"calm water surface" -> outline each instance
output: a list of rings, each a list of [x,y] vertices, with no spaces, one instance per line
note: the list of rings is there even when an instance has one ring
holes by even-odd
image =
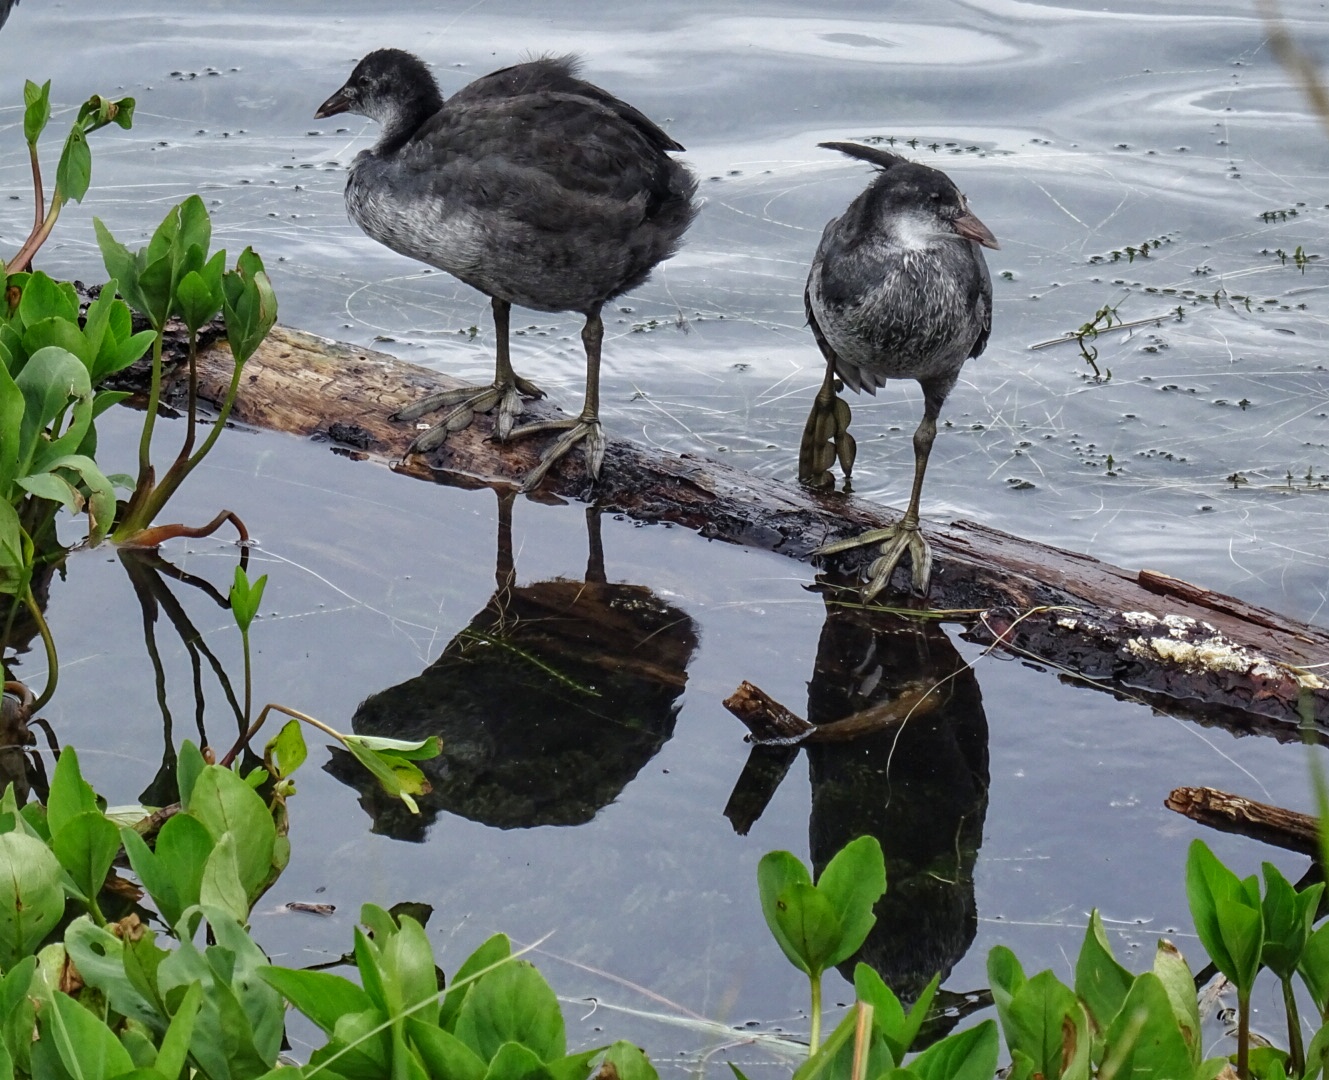
[[[375,134],[359,117],[312,121],[313,110],[372,46],[407,45],[433,62],[445,92],[528,53],[579,51],[589,76],[665,123],[701,176],[706,205],[684,249],[608,319],[602,417],[616,433],[788,479],[821,362],[803,322],[801,286],[820,229],[866,182],[865,169],[816,147],[822,140],[877,137],[952,174],[996,236],[994,336],[948,402],[924,493],[926,515],[970,518],[1129,565],[1156,568],[1322,624],[1329,621],[1329,395],[1325,370],[1328,145],[1245,4],[896,3],[641,5],[251,3],[103,6],[24,2],[0,35],[0,102],[20,102],[23,76],[53,80],[53,148],[72,108],[96,90],[137,97],[135,129],[94,135],[94,183],[85,204],[68,208],[41,260],[48,272],[100,281],[92,215],[133,245],[188,191],[204,194],[219,243],[263,252],[290,324],[467,376],[489,376],[493,345],[487,302],[464,286],[379,248],[344,217],[344,166]],[[294,809],[294,861],[271,900],[319,899],[339,906],[326,922],[266,909],[256,923],[273,954],[296,965],[341,953],[360,902],[424,899],[445,969],[495,928],[527,942],[552,931],[543,965],[582,1022],[579,1038],[622,1034],[690,1067],[722,1040],[686,1018],[802,1030],[803,988],[761,926],[753,873],[761,852],[780,846],[817,859],[852,833],[874,831],[890,853],[894,922],[918,955],[883,934],[870,948],[903,986],[924,966],[945,966],[952,990],[982,987],[985,951],[999,940],[1066,977],[1089,908],[1102,907],[1123,948],[1147,952],[1162,932],[1191,945],[1179,867],[1195,828],[1160,807],[1172,785],[1204,783],[1305,807],[1303,751],[1155,714],[939,634],[924,636],[829,616],[804,564],[524,499],[502,512],[493,493],[429,488],[294,439],[244,433],[225,439],[172,512],[200,520],[226,504],[250,523],[270,585],[256,633],[259,700],[279,700],[339,725],[441,727],[449,745],[425,821],[413,824],[358,790],[343,762],[316,752]],[[198,710],[213,742],[228,742],[235,716],[203,647],[234,674],[239,653],[228,615],[200,590],[138,570],[140,590],[158,589],[154,622],[111,550],[76,557],[49,606],[65,666],[49,719],[93,760],[87,771],[115,803],[136,799],[158,771],[167,743],[195,733]],[[749,765],[741,727],[718,704],[745,677],[813,718],[830,718],[926,672],[953,675],[949,706],[896,745]],[[854,404],[858,492],[895,504],[906,498],[921,396],[902,383]],[[517,313],[514,363],[568,408],[579,402],[584,371],[575,316]],[[2,111],[0,232],[12,248],[32,216],[18,106]],[[1125,321],[1166,315],[1164,323],[1098,337],[1098,380],[1073,344],[1030,350],[1087,322],[1108,305]],[[205,543],[168,545],[165,558],[225,590],[234,550]],[[1329,24],[1319,4],[1287,4],[1286,13],[1305,47],[1325,53]],[[106,453],[130,460],[134,414],[104,418]],[[1247,870],[1269,854],[1244,841],[1209,839]],[[584,587],[590,531],[609,583]],[[171,734],[164,738],[152,653],[160,655]],[[518,587],[495,595],[508,541]],[[35,656],[19,672],[41,682]]]

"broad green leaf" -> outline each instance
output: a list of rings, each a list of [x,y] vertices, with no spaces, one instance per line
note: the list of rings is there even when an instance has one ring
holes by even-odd
[[[152,898],[164,920],[174,928],[185,910],[199,903],[201,885],[208,858],[216,844],[206,826],[192,815],[176,814],[165,822],[158,833],[155,850],[150,849],[139,834],[131,828],[122,829],[122,839],[133,870]]]
[[[218,766],[209,766],[202,771],[194,785],[190,798],[189,813],[200,820],[218,843],[226,832],[231,832],[238,841],[234,854],[239,880],[249,901],[253,901],[271,876],[276,830],[272,817],[263,799],[239,777],[229,770]]]
[[[517,1043],[529,1050],[541,1061],[551,1061],[566,1054],[564,1024],[557,998],[545,980],[531,964],[516,959],[481,977],[466,996],[457,1015],[454,1034],[485,1060],[490,1061],[505,1043]]]
[[[476,984],[476,976],[508,960],[511,955],[510,941],[505,934],[495,934],[484,942],[463,962],[454,975],[442,1003],[439,1020],[440,1027],[450,1031],[454,1031],[457,1014],[462,1003]]]
[[[1264,929],[1263,963],[1281,979],[1290,978],[1295,971],[1313,924],[1320,897],[1324,889],[1324,883],[1317,883],[1298,893],[1274,865],[1267,862],[1262,867],[1266,885],[1262,906]]]
[[[1224,948],[1234,966],[1233,973],[1225,972],[1239,988],[1249,989],[1254,984],[1263,948],[1263,921],[1260,907],[1250,905],[1243,899],[1231,899],[1220,897],[1215,900],[1215,909]]]
[[[48,319],[58,318],[77,327],[79,319],[79,306],[76,294],[62,287],[63,283],[57,282],[42,271],[36,271],[27,276],[21,290],[18,314],[25,328],[30,328]]]
[[[264,753],[265,764],[272,770],[278,779],[285,779],[292,775],[307,758],[307,748],[299,721],[291,719],[282,728],[265,746]]]
[[[766,923],[786,956],[798,969],[810,975],[810,968],[796,941],[787,935],[784,916],[788,908],[788,895],[796,884],[811,887],[811,876],[806,867],[796,856],[786,851],[772,851],[763,856],[759,863],[757,874],[759,896]]]
[[[81,202],[90,184],[92,166],[91,153],[86,133],[81,127],[75,126],[70,130],[57,167],[56,182],[56,194],[75,202]]]
[[[189,331],[196,332],[208,323],[220,311],[221,301],[220,293],[215,298],[199,271],[191,270],[182,279],[176,289],[176,298],[178,313]]]
[[[60,347],[75,355],[91,370],[91,362],[96,352],[78,325],[62,315],[55,315],[30,323],[23,332],[22,349],[29,356],[48,346]]]
[[[840,945],[844,938],[844,930],[837,912],[823,892],[810,884],[794,883],[776,898],[775,915],[781,929],[781,937],[791,943],[801,962],[801,968],[811,974],[819,973],[829,966],[832,958],[838,954]]]
[[[438,997],[439,989],[432,949],[422,926],[409,916],[400,918],[400,929],[383,940],[376,940],[384,969],[390,973],[398,991],[399,1008],[430,1024],[437,1025],[439,1013]]]
[[[1018,1048],[1031,1057],[1037,1071],[1048,1077],[1063,1077],[1067,1080],[1087,1080],[1089,1072],[1090,1042],[1087,1013],[1074,994],[1049,971],[1044,971],[1029,979],[1011,998],[1008,1008],[1009,1025],[1006,1029],[1007,1043],[1013,1051]]]
[[[1124,1077],[1188,1077],[1194,1073],[1191,1050],[1175,1020],[1171,1003],[1161,981],[1151,973],[1146,972],[1137,977],[1120,1010],[1106,1034],[1102,1072]]]
[[[26,142],[31,146],[37,142],[49,119],[50,111],[49,101],[50,79],[40,86],[30,80],[25,80],[24,95],[25,110],[24,115],[24,134]]]
[[[177,779],[179,798],[182,810],[188,814],[191,808],[193,791],[199,777],[207,766],[199,747],[187,738],[180,748],[177,764]]]
[[[880,842],[872,835],[863,835],[847,844],[834,856],[818,878],[816,887],[829,902],[836,915],[841,937],[825,963],[827,967],[836,965],[852,956],[862,945],[875,922],[873,907],[886,891],[887,885],[885,867]]]
[[[501,1045],[490,1060],[486,1075],[487,1080],[528,1080],[528,1078],[543,1078],[545,1071],[543,1063],[537,1054],[522,1044],[512,1042]]]
[[[996,1073],[999,1051],[999,1040],[996,1022],[989,1019],[972,1028],[947,1036],[924,1051],[909,1063],[909,1071],[921,1080],[990,1080]]]
[[[122,244],[117,241],[99,218],[94,217],[93,222],[98,243],[109,278],[116,282],[119,293],[136,310],[146,313],[147,303],[139,287],[140,261]]]
[[[441,740],[436,736],[430,736],[420,740],[403,740],[391,738],[361,735],[344,736],[366,749],[378,752],[390,752],[399,757],[409,760],[427,760],[437,756],[441,751]]]
[[[389,795],[402,801],[413,814],[420,811],[413,796],[425,794],[431,789],[421,770],[409,759],[389,750],[379,750],[368,747],[362,737],[354,735],[343,735],[342,740],[347,749],[365,766]]]
[[[487,1070],[487,1063],[458,1038],[449,1032],[411,1017],[406,1023],[406,1034],[431,1077],[445,1077],[449,1080],[483,1080]]]
[[[184,1069],[197,1018],[203,1003],[203,989],[201,984],[195,983],[189,987],[179,1005],[161,1042],[155,1066],[158,1072],[167,1078],[179,1077]]]
[[[64,912],[64,894],[61,882],[62,871],[58,860],[45,844],[22,832],[14,831],[0,835],[0,970],[6,970],[30,953],[56,925]]]
[[[1010,1004],[1016,994],[1025,984],[1027,980],[1019,960],[1009,948],[998,945],[989,952],[987,964],[988,979],[1000,1023],[1009,1043],[1011,1026],[1009,1015]]]
[[[1298,970],[1319,1012],[1323,1014],[1329,1006],[1329,922],[1323,924],[1310,935],[1303,950]]]
[[[169,252],[146,263],[137,275],[137,285],[142,304],[141,313],[145,315],[153,329],[160,330],[164,328],[171,309],[174,292],[173,264]],[[133,303],[132,298],[126,294],[126,299]]]
[[[22,393],[6,368],[0,366],[0,496],[6,503],[11,497],[11,488],[16,477],[18,461],[20,456],[20,441],[18,436],[22,428],[22,420],[25,409],[25,401]],[[17,530],[18,523],[15,517],[14,525]]]
[[[327,1034],[332,1034],[340,1017],[347,1014],[363,1012],[372,1008],[372,1002],[362,989],[343,977],[325,972],[289,969],[275,966],[261,968],[259,974],[296,1008]]]
[[[618,1080],[659,1080],[657,1072],[647,1056],[635,1044],[621,1040],[611,1045],[603,1051],[602,1061],[614,1066]]]
[[[243,567],[236,565],[233,582],[230,589],[229,598],[233,616],[242,633],[247,633],[257,613],[267,581],[266,573],[251,584]]]
[[[50,1006],[39,1013],[41,1039],[48,1039],[58,1055],[60,1062],[68,1073],[83,1080],[106,1080],[131,1072],[134,1068],[133,1060],[107,1025],[65,993],[56,993]]]
[[[52,834],[51,849],[78,889],[85,903],[94,904],[121,845],[119,831],[99,810],[79,813]]]
[[[1099,912],[1095,908],[1091,913],[1075,969],[1075,991],[1087,1008],[1091,1018],[1101,1032],[1107,1029],[1124,1001],[1134,980],[1134,976],[1116,960],[1112,953]]]
[[[1170,1001],[1174,1018],[1191,1054],[1192,1063],[1198,1066],[1203,1052],[1203,1036],[1194,979],[1183,956],[1171,942],[1160,939],[1157,946],[1153,968]]]
[[[64,943],[69,958],[73,961],[85,983],[101,992],[115,1011],[158,1030],[164,1026],[166,1019],[161,1013],[155,1000],[143,994],[127,971],[124,959],[125,947],[122,940],[105,928],[94,925],[87,916],[82,916],[72,922],[65,932]]]
[[[200,887],[200,904],[219,908],[241,923],[247,922],[250,908],[247,890],[240,879],[237,834],[230,831],[223,833],[208,856]]]
[[[79,815],[89,812],[99,812],[95,792],[82,776],[77,753],[72,746],[67,746],[62,751],[53,773],[47,804],[47,821],[52,836],[57,835],[65,825]]]

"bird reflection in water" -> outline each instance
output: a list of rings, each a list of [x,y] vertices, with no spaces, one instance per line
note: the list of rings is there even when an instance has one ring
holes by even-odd
[[[585,578],[517,585],[511,533],[512,494],[499,495],[496,589],[488,604],[450,642],[439,658],[417,677],[368,697],[357,709],[351,724],[357,734],[413,739],[439,734],[443,754],[421,764],[434,790],[418,800],[422,814],[410,816],[397,800],[382,798],[344,751],[335,753],[328,771],[362,791],[361,804],[374,819],[374,831],[418,842],[440,810],[501,829],[582,824],[615,799],[672,735],[698,633],[692,618],[643,586],[607,582],[597,509],[586,509],[589,553]]]
[[[880,840],[886,861],[888,890],[875,909],[877,921],[861,951],[840,969],[851,980],[855,961],[870,963],[902,1000],[912,1001],[936,972],[944,978],[973,942],[977,924],[973,872],[982,837],[988,790],[988,732],[978,682],[940,626],[932,622],[828,604],[808,693],[808,720],[826,734],[831,723],[894,712],[895,720],[876,731],[840,741],[806,740],[811,786],[810,845],[815,874],[819,875],[836,852],[858,836],[871,835]],[[725,811],[738,832],[746,832],[769,800],[800,748],[757,744]]]

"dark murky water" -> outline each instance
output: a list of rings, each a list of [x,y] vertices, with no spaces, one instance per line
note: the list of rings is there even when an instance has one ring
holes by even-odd
[[[529,52],[578,50],[590,76],[658,118],[688,147],[708,202],[686,248],[613,315],[602,382],[605,422],[617,433],[787,477],[821,362],[802,322],[802,276],[822,225],[864,185],[864,170],[815,147],[823,139],[880,136],[949,171],[999,238],[993,341],[950,398],[929,471],[925,514],[973,518],[1132,566],[1151,566],[1323,624],[1329,580],[1325,260],[1294,266],[1293,252],[1325,256],[1328,147],[1244,4],[1075,6],[987,0],[894,6],[732,4],[699,16],[689,5],[435,5],[267,4],[135,5],[108,22],[94,4],[22,4],[0,36],[0,102],[21,101],[21,77],[51,78],[57,103],[121,88],[140,100],[134,131],[94,135],[94,182],[85,205],[68,209],[42,262],[51,272],[99,280],[92,215],[130,243],[186,192],[201,191],[228,248],[254,243],[269,262],[287,323],[467,375],[488,376],[493,350],[486,303],[463,286],[378,248],[344,218],[343,171],[370,128],[308,119],[361,53],[381,44],[409,45],[435,63],[445,90]],[[799,1028],[803,989],[762,926],[753,883],[756,859],[773,846],[821,860],[841,839],[867,828],[887,846],[896,924],[923,953],[877,938],[872,956],[904,986],[926,966],[951,966],[951,989],[983,986],[986,949],[999,940],[1066,975],[1089,907],[1101,906],[1126,947],[1147,951],[1160,932],[1190,943],[1179,867],[1194,828],[1160,807],[1172,785],[1206,783],[1304,808],[1304,752],[1152,714],[934,632],[924,636],[829,616],[803,564],[521,499],[510,511],[516,587],[495,598],[501,515],[493,494],[429,488],[292,439],[236,433],[181,494],[180,518],[237,508],[260,537],[269,590],[255,634],[259,700],[276,699],[337,724],[443,725],[449,746],[425,820],[413,823],[354,789],[336,758],[299,784],[292,867],[272,898],[336,902],[333,920],[265,912],[257,923],[269,947],[293,964],[341,952],[361,901],[428,900],[445,968],[496,927],[528,942],[552,930],[544,965],[563,995],[600,1000],[585,1024],[693,1062],[724,1039],[685,1016]],[[164,742],[140,603],[112,550],[78,556],[50,602],[65,669],[50,720],[91,759],[87,772],[115,802],[135,799],[159,769]],[[754,763],[720,700],[747,677],[799,712],[827,717],[928,672],[952,673],[949,704],[897,742]],[[170,581],[181,609],[152,623],[176,740],[197,730],[188,626],[235,678],[239,651],[228,614],[198,590]],[[920,396],[903,384],[855,404],[859,492],[894,503],[906,497]],[[567,404],[579,400],[583,375],[575,317],[520,313],[513,362]],[[17,107],[10,108],[1,156],[0,234],[23,235],[32,211]],[[1098,338],[1099,382],[1071,344],[1031,352],[1111,304],[1126,321],[1181,309],[1181,320]],[[169,545],[166,558],[224,590],[235,553],[221,544]],[[197,658],[209,738],[226,743],[236,720],[210,662]],[[1318,6],[1286,4],[1298,38],[1323,52],[1329,29]],[[110,416],[102,439],[128,457],[134,415]],[[1210,842],[1249,869],[1269,852],[1213,836]],[[587,576],[589,531],[599,534],[607,583]]]

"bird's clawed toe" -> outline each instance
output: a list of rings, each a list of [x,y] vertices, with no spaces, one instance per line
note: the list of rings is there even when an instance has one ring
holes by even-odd
[[[521,492],[529,492],[538,486],[553,465],[564,456],[579,442],[584,442],[583,450],[590,479],[594,482],[598,477],[605,452],[607,441],[598,419],[587,420],[579,418],[575,420],[550,422],[530,425],[518,430],[514,435],[529,434],[536,430],[551,430],[559,427],[568,429],[543,454],[540,461],[524,478],[521,488]]]
[[[868,567],[867,575],[868,579],[862,590],[863,601],[870,601],[888,585],[892,575],[905,554],[909,555],[912,570],[911,585],[915,593],[926,596],[930,582],[932,565],[932,553],[930,545],[917,526],[903,523],[869,531],[857,536],[823,545],[811,553],[817,556],[827,556],[867,545],[880,544],[881,553]]]

